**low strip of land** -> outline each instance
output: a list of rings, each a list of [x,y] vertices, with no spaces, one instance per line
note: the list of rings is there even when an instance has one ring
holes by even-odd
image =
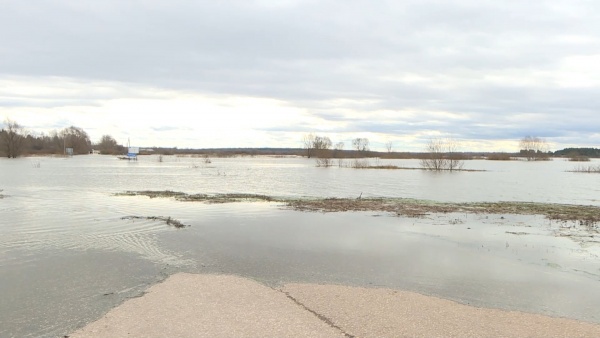
[[[213,195],[201,194],[187,194],[182,192],[166,191],[128,191],[116,195],[123,196],[146,196],[152,198],[173,198],[180,201],[214,203],[253,202],[260,201],[281,203],[292,209],[302,211],[326,212],[365,211],[385,212],[408,217],[418,217],[433,213],[462,213],[495,214],[542,215],[552,220],[580,222],[584,225],[596,230],[600,221],[600,207],[594,206],[522,202],[493,202],[451,203],[399,198],[286,198],[252,194],[217,194]]]

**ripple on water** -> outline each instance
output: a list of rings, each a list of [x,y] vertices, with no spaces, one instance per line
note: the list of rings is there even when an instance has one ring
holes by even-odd
[[[66,226],[58,224],[51,225],[47,224],[41,225],[34,223],[24,227],[21,231],[13,231],[5,234],[0,239],[0,253],[7,253],[11,251],[28,252],[20,256],[29,256],[48,248],[54,248],[72,250],[86,250],[93,249],[134,253],[153,262],[181,266],[192,265],[193,261],[183,258],[177,253],[161,248],[160,244],[157,239],[157,234],[166,231],[185,231],[185,229],[172,229],[161,221],[153,220],[123,220],[119,218],[113,218],[109,220],[96,220],[78,228],[74,225]],[[0,258],[0,265],[9,264],[12,255],[2,254]]]

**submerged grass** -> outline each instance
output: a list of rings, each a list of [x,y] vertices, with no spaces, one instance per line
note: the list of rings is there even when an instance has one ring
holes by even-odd
[[[213,195],[201,194],[188,194],[181,192],[168,191],[129,191],[116,194],[118,196],[146,196],[152,198],[174,198],[179,201],[184,201],[214,203],[228,203],[250,201],[264,201],[269,202],[277,200],[269,196],[256,194],[233,193],[227,194],[217,194]]]
[[[586,173],[600,173],[600,165],[594,166],[595,165],[591,165],[587,166],[579,166],[567,172]]]
[[[543,215],[552,220],[569,221],[577,221],[592,225],[600,222],[600,207],[594,206],[556,204],[544,203],[516,202],[486,202],[464,203],[445,203],[432,201],[400,198],[327,198],[305,199],[287,199],[255,194],[218,194],[214,195],[198,194],[188,194],[180,192],[166,191],[129,191],[116,195],[125,196],[147,196],[151,198],[174,198],[180,201],[193,201],[209,203],[258,202],[257,201],[282,203],[293,210],[317,212],[373,211],[385,212],[408,217],[421,217],[431,213],[451,213],[458,212],[484,214],[508,214]]]
[[[189,225],[184,224],[181,222],[177,220],[170,217],[156,216],[125,216],[120,219],[125,220],[134,220],[138,219],[149,220],[156,220],[161,221],[166,223],[167,225],[177,227],[175,228],[180,228],[189,227]]]
[[[420,167],[404,167],[393,165],[367,165],[365,166],[352,166],[352,168],[359,169],[372,169],[393,170],[428,170],[428,169]],[[468,169],[456,168],[458,169],[441,169],[437,171],[446,171],[453,172],[451,171],[472,172],[485,172],[488,170]]]

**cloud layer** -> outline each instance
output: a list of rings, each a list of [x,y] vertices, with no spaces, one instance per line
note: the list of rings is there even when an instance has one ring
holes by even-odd
[[[156,117],[156,124],[136,131],[151,142],[153,133],[185,134],[191,120],[201,122],[220,136],[220,142],[166,137],[154,140],[159,145],[214,146],[238,145],[273,146],[259,143],[277,141],[279,146],[299,146],[299,135],[309,131],[328,133],[340,140],[367,135],[383,144],[388,138],[405,142],[407,150],[417,150],[428,137],[445,134],[489,149],[530,134],[545,137],[559,146],[600,146],[600,122],[600,4],[593,1],[392,1],[139,1],[127,2],[112,0],[93,3],[54,0],[4,3],[0,16],[0,54],[0,114],[17,120],[25,113],[46,115],[49,126],[61,120],[77,120],[77,114],[105,112],[113,125],[120,125],[119,116],[144,113],[153,103],[169,114],[180,113],[188,117]],[[226,109],[232,120],[255,121],[230,128],[218,118]],[[241,140],[240,133],[253,138]]]

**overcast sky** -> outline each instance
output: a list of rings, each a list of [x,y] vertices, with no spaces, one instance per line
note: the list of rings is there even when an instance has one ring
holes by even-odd
[[[384,149],[383,143],[392,140],[397,151],[421,151],[429,137],[450,137],[461,140],[464,150],[517,151],[518,140],[527,135],[546,138],[555,150],[570,146],[600,147],[600,0],[478,0],[342,1],[250,0],[236,1],[146,0],[140,1],[0,0],[0,118],[11,118],[34,132],[45,132],[73,125],[84,128],[95,142],[105,133],[114,136],[117,140],[143,146],[212,147],[300,147],[302,135],[311,132],[331,138],[334,143],[345,140],[347,149],[353,137],[369,137],[373,149]]]

